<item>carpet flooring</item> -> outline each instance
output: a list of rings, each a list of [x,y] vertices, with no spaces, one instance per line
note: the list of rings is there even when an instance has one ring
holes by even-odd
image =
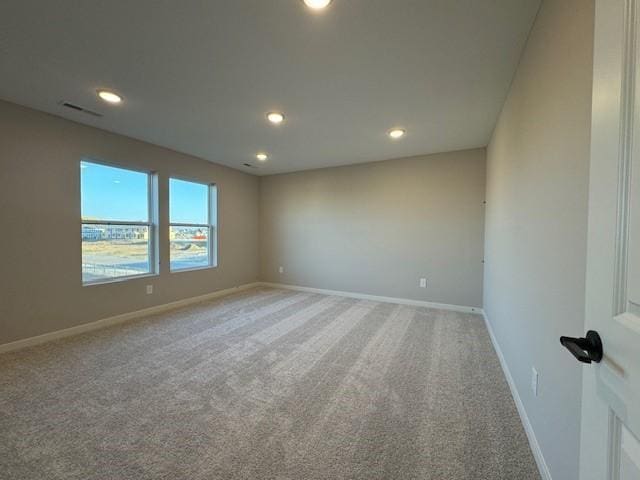
[[[100,479],[258,479],[289,480],[326,479],[529,480],[540,479],[511,395],[481,317],[476,315],[285,290],[261,288],[0,356],[0,479]]]

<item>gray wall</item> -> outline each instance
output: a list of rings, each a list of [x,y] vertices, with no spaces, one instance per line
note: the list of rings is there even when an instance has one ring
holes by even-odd
[[[560,335],[579,335],[583,333],[584,320],[587,208],[594,6],[592,0],[544,0],[488,149],[486,234],[485,249],[484,306],[554,480],[578,479],[581,377],[581,368],[557,340]],[[533,396],[530,384],[532,366],[539,371],[539,396]]]
[[[262,177],[260,203],[261,279],[266,281],[467,306],[481,307],[482,298],[482,272],[485,177],[485,149],[476,149],[349,166]],[[418,288],[419,277],[428,277],[428,289]],[[284,266],[284,274],[279,274],[278,266]]]
[[[0,250],[2,257],[0,268],[0,344],[74,326],[107,317],[255,281],[258,277],[258,208],[259,178],[186,155],[85,126],[5,102],[0,102],[0,230]],[[219,184],[219,266],[215,269],[169,274],[168,269],[168,240],[160,241],[161,271],[158,277],[83,287],[81,277],[79,162],[85,156],[158,172],[160,187],[160,232],[167,232],[168,212],[167,195],[169,174]],[[153,284],[156,291],[146,296],[146,284]]]

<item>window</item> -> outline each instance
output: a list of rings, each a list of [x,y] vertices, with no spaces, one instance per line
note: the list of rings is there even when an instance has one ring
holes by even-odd
[[[113,167],[83,160],[80,165],[81,169],[82,265],[82,279],[85,284],[98,283],[142,275],[152,274],[156,272],[154,205],[152,199],[155,188],[155,176],[148,173]]]
[[[217,190],[216,186],[197,183],[171,178],[169,183],[170,225],[170,271],[175,271],[211,267],[217,265]]]

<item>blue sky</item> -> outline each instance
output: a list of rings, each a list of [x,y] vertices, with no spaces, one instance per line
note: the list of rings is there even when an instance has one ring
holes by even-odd
[[[170,193],[170,223],[191,223],[208,224],[208,186],[206,185],[174,179],[169,180]]]
[[[96,220],[148,221],[148,187],[147,174],[119,168],[82,161],[81,169],[82,218]],[[208,185],[199,184],[170,178],[170,221],[176,223],[207,223]]]

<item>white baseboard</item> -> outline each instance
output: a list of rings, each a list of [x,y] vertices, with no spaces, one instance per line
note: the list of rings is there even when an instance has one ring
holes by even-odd
[[[135,311],[102,319],[92,322],[20,340],[0,345],[0,353],[8,352],[83,333],[95,330],[125,322],[141,317],[166,311],[224,296],[237,292],[260,286],[261,282],[255,282],[198,296],[180,300]]]
[[[331,295],[390,303],[408,305],[439,309],[456,311],[470,313],[482,314],[482,309],[477,307],[462,306],[430,302],[401,298],[380,296],[360,293],[323,289],[292,285],[267,282],[261,282],[262,286],[307,292]]]
[[[500,347],[498,343],[486,313],[483,310],[482,314],[495,351],[499,359],[503,371],[509,386],[520,417],[527,436],[534,457],[539,471],[544,480],[552,480],[552,476],[544,458],[542,451],[538,442],[522,401],[520,397],[514,381]]]
[[[91,331],[122,323],[145,316],[158,313],[227,295],[236,292],[262,286],[341,296],[383,302],[410,305],[472,313],[482,314],[482,308],[461,306],[405,299],[331,290],[265,282],[255,282],[198,296],[172,302],[114,316],[88,323],[0,345],[0,354]]]

